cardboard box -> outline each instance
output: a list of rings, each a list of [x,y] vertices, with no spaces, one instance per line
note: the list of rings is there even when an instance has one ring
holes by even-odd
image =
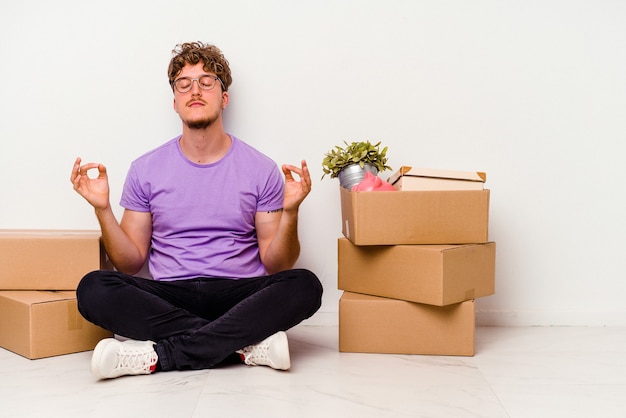
[[[409,166],[403,166],[387,180],[398,190],[408,191],[423,190],[483,190],[486,179],[486,173],[482,172],[474,172],[420,168],[413,168]]]
[[[431,191],[390,191],[352,192],[340,187],[343,235],[357,245],[439,244],[453,244],[484,243],[488,242],[489,190]]]
[[[75,292],[69,291],[54,292],[46,291],[0,291],[0,346],[30,359],[35,359],[83,351],[92,350],[101,339],[111,337],[111,333],[86,321],[77,310],[77,302]]]
[[[111,268],[107,263],[104,251],[101,247],[100,238],[100,231],[43,230],[0,230],[0,290],[75,290],[80,280],[86,273],[103,268]]]
[[[495,264],[496,246],[493,242],[485,244],[443,245],[357,246],[344,238],[339,238],[338,243],[338,288],[347,291],[440,306],[444,306],[493,294],[495,290]]]
[[[475,314],[475,301],[467,301],[457,304],[441,307],[347,292],[344,292],[340,300],[339,313],[339,351],[346,352],[401,354],[451,355],[474,356]]]

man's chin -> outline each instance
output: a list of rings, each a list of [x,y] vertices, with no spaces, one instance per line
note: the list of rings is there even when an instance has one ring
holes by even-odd
[[[215,121],[215,119],[211,118],[210,119],[190,120],[184,121],[184,122],[189,129],[196,130],[203,130],[209,128]]]

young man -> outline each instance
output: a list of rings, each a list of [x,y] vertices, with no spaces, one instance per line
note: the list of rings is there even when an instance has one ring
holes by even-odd
[[[232,81],[229,65],[218,47],[196,42],[178,45],[168,68],[169,79],[174,95],[174,109],[182,119],[182,134],[135,160],[129,168],[120,203],[126,209],[119,224],[111,209],[106,167],[97,163],[81,164],[81,158],[76,159],[70,176],[74,189],[92,205],[100,225],[105,249],[117,271],[96,271],[84,276],[77,290],[79,311],[87,320],[130,340],[105,339],[98,344],[93,353],[91,371],[97,378],[113,378],[123,375],[148,374],[157,371],[212,368],[234,356],[249,365],[265,365],[284,371],[291,366],[285,331],[314,314],[321,305],[322,285],[311,271],[293,268],[300,251],[297,227],[299,206],[311,190],[311,177],[305,161],[300,166],[282,165],[282,175],[272,160],[224,130],[222,114],[229,101],[228,89]],[[152,279],[135,277],[147,259]],[[86,173],[93,168],[99,172],[97,178],[90,178]]]

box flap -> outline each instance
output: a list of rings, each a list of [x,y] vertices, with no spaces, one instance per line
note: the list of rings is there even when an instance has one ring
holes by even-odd
[[[101,232],[97,230],[57,230],[49,229],[51,230],[37,229],[0,229],[0,238],[23,239],[41,238],[50,239],[86,238],[99,237],[101,236]]]
[[[75,292],[69,291],[44,291],[22,290],[11,290],[9,291],[0,291],[0,297],[3,297],[7,299],[14,300],[29,305],[75,299],[76,297]]]
[[[396,183],[400,177],[404,176],[421,177],[425,177],[447,179],[465,180],[467,181],[486,182],[486,173],[482,172],[473,172],[452,170],[448,170],[424,168],[414,168],[410,166],[402,166],[399,170],[390,177],[389,177],[388,182],[392,184]]]

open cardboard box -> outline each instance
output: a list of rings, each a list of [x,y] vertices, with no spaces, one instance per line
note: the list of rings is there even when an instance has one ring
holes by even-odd
[[[490,193],[489,189],[477,190],[383,191],[351,192],[340,186],[342,219],[342,234],[356,245],[440,244],[453,244],[484,243],[488,242],[489,199]]]
[[[340,299],[339,312],[339,352],[348,352],[402,354],[451,355],[474,356],[475,316],[475,301],[467,301],[457,304],[441,307],[348,292],[344,292]]]
[[[100,241],[101,231],[75,230],[0,230],[0,290],[75,290],[79,282],[85,274],[98,269],[112,269],[107,259]]]
[[[398,190],[406,191],[427,190],[483,190],[486,179],[486,173],[482,172],[473,172],[453,170],[447,170],[424,168],[415,168],[408,166],[403,166],[387,180]]]
[[[443,306],[494,294],[495,290],[496,243],[455,245],[407,245],[385,246],[357,246],[342,237],[338,241],[338,288],[342,290],[439,306]]]
[[[71,291],[52,292],[48,291],[0,291],[0,346],[30,359],[35,359],[84,351],[92,350],[99,341],[104,338],[113,337],[111,333],[86,321],[78,311],[75,292]]]

